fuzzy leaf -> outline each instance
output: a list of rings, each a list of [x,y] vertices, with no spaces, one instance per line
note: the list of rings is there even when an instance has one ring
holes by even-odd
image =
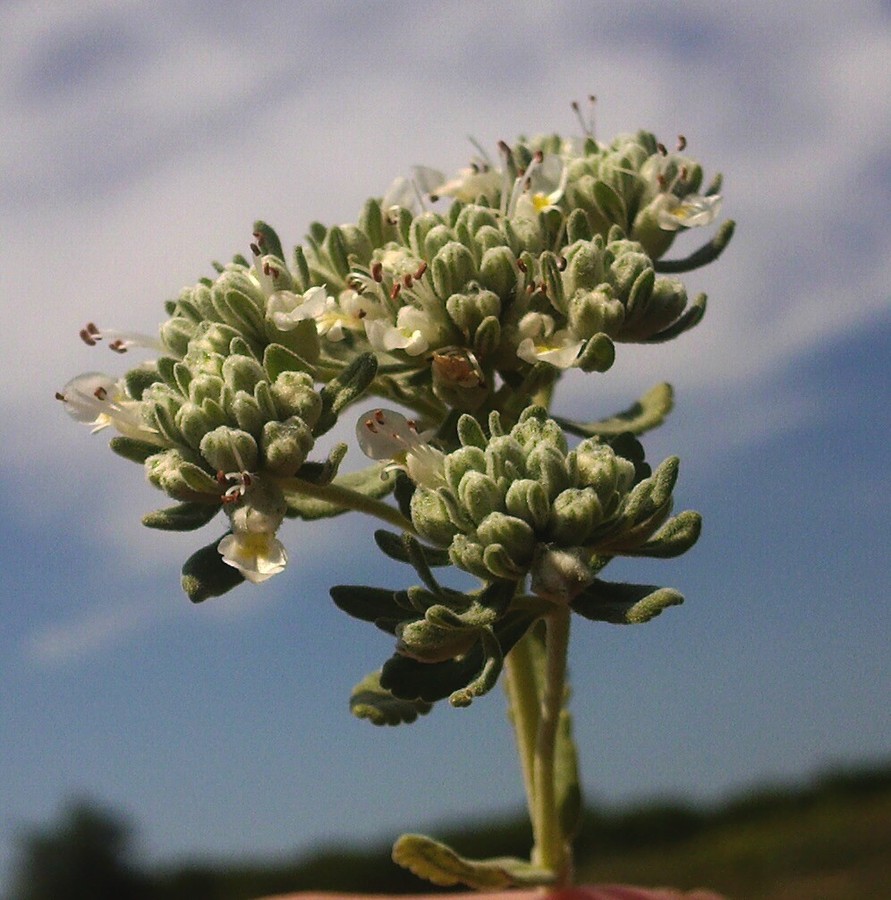
[[[572,605],[573,610],[588,619],[616,624],[637,624],[646,622],[658,615],[666,608],[683,602],[683,597],[676,589],[645,585],[606,582],[596,579],[593,583],[573,600]]]
[[[261,251],[261,255],[272,255],[284,260],[284,254],[280,239],[274,229],[262,220],[258,220],[253,223],[253,233],[258,246]]]
[[[317,437],[325,433],[336,424],[339,412],[360,397],[373,381],[377,371],[378,364],[375,353],[362,353],[338,376],[329,381],[322,389],[321,394],[323,406],[321,415],[312,433]]]
[[[388,589],[357,585],[337,585],[330,588],[330,595],[339,609],[358,619],[370,622],[389,634],[395,634],[396,626],[401,622],[413,617],[412,611],[398,601],[398,593]]]
[[[373,724],[379,726],[387,725],[392,726],[414,722],[418,716],[427,714],[432,708],[432,704],[419,700],[411,701],[396,698],[380,686],[380,671],[370,674],[353,689],[350,698],[350,710],[356,717],[369,720]]]
[[[684,273],[706,265],[719,257],[732,238],[735,228],[734,220],[728,220],[721,225],[713,239],[685,258],[676,260],[660,260],[654,261],[654,267],[657,273]]]
[[[666,328],[646,338],[645,343],[661,343],[674,338],[698,324],[704,316],[707,304],[707,296],[703,293],[699,293],[682,315]]]
[[[693,546],[697,541],[701,531],[702,520],[700,514],[694,511],[687,510],[669,519],[645,543],[634,549],[629,551],[627,555],[642,556],[657,558],[671,558],[681,555]]]
[[[243,582],[245,577],[235,568],[225,563],[217,549],[220,538],[197,551],[187,560],[182,569],[182,588],[193,603],[199,603],[211,597],[220,596]]]
[[[113,451],[124,458],[137,463],[143,464],[147,458],[159,452],[160,448],[156,445],[133,438],[122,436],[118,436],[111,439],[109,445]]]
[[[554,873],[517,858],[503,857],[486,860],[472,860],[461,856],[446,845],[422,835],[408,834],[400,837],[393,846],[392,857],[394,862],[418,876],[440,886],[446,887],[461,884],[480,890],[501,890],[516,886],[533,886],[551,884],[555,879]]]
[[[348,488],[370,497],[378,499],[384,496],[393,489],[393,480],[380,478],[381,468],[380,464],[374,464],[364,469],[345,474],[334,479],[331,484]],[[331,517],[341,514],[346,511],[344,507],[334,502],[312,497],[293,491],[285,491],[289,510],[288,516],[309,520]],[[301,474],[306,464],[301,469]]]
[[[405,563],[411,562],[407,547],[406,534],[400,535],[381,529],[374,533],[375,541],[384,554],[397,561]],[[432,547],[416,542],[421,549],[427,566],[434,567],[449,565],[450,561],[447,549]]]
[[[147,527],[161,530],[180,531],[194,530],[202,527],[213,519],[220,510],[220,504],[185,502],[174,506],[154,511],[143,516],[141,523]]]
[[[668,383],[659,383],[649,390],[637,401],[628,408],[606,419],[584,423],[558,417],[554,417],[564,430],[581,437],[589,437],[593,436],[610,437],[624,433],[641,434],[656,427],[662,423],[673,407],[673,389]]]
[[[265,349],[263,357],[263,366],[269,377],[270,382],[274,382],[281,373],[288,371],[304,372],[313,375],[315,371],[311,363],[293,351],[278,343],[270,343]]]

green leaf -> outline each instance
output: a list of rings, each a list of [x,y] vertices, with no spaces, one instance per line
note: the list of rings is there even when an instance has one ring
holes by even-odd
[[[336,606],[348,614],[358,619],[370,622],[389,634],[395,634],[396,626],[401,622],[414,617],[416,613],[408,607],[399,602],[399,594],[393,590],[360,585],[337,585],[330,588],[330,594]]]
[[[143,516],[141,523],[147,527],[161,530],[182,531],[194,530],[204,526],[216,516],[220,509],[220,504],[189,502],[185,502],[174,506],[154,511]]]
[[[421,699],[431,703],[449,696],[452,704],[462,706],[491,689],[500,673],[503,658],[537,618],[536,614],[518,610],[507,614],[491,629],[481,629],[481,639],[467,652],[459,658],[433,663],[424,663],[396,654],[384,663],[380,684],[396,696],[405,699]]]
[[[109,445],[112,450],[119,455],[128,460],[142,464],[149,457],[159,452],[162,448],[154,444],[128,437],[118,436],[111,439]]]
[[[623,229],[627,228],[628,222],[627,211],[623,200],[610,185],[603,181],[597,180],[593,185],[593,193],[596,204],[600,212],[609,222],[619,226]]]
[[[328,457],[324,462],[305,462],[296,473],[296,477],[313,484],[324,486],[332,483],[336,476],[340,465],[347,452],[348,448],[346,444],[341,442],[336,444],[329,452]]]
[[[253,225],[253,232],[255,240],[261,252],[261,255],[273,255],[284,261],[284,255],[282,246],[279,237],[273,228],[261,220],[256,220]]]
[[[553,416],[564,430],[581,437],[599,436],[604,437],[614,436],[627,432],[634,434],[641,434],[654,428],[661,424],[673,407],[673,388],[667,383],[659,383],[649,390],[637,401],[628,408],[606,419],[584,423]]]
[[[376,499],[383,497],[393,489],[393,479],[380,478],[381,466],[377,463],[364,469],[338,476],[330,484],[350,489]],[[288,516],[307,520],[312,520],[336,516],[348,511],[341,505],[334,502],[308,496],[295,491],[285,490],[286,498],[289,508]],[[301,478],[307,464],[304,464],[299,473]],[[321,474],[321,468],[316,474]]]
[[[461,884],[480,890],[501,890],[516,886],[534,886],[550,884],[555,881],[555,873],[517,858],[503,857],[486,860],[473,860],[461,856],[446,845],[423,835],[407,834],[400,837],[393,846],[392,857],[395,863],[436,885],[445,887]]]
[[[616,624],[639,624],[648,621],[661,613],[663,609],[683,602],[683,597],[676,589],[645,585],[606,582],[596,579],[591,585],[574,599],[571,605],[574,611],[588,619]]]
[[[274,382],[282,372],[292,371],[303,372],[314,375],[315,369],[311,363],[293,351],[278,343],[270,343],[265,349],[263,357],[263,366],[269,376],[270,382]]]
[[[704,316],[707,304],[707,298],[704,293],[700,293],[682,315],[666,328],[646,338],[643,342],[648,343],[661,343],[674,338],[698,324]]]
[[[245,580],[240,571],[224,562],[217,548],[221,537],[194,553],[185,563],[182,570],[182,588],[193,603],[199,603],[211,597],[220,596],[240,584]]]
[[[557,735],[555,769],[555,780],[558,816],[561,824],[561,833],[570,840],[577,832],[581,823],[582,803],[576,746],[572,735],[572,716],[565,707],[560,713]]]
[[[697,541],[701,531],[702,520],[700,514],[694,511],[687,510],[669,519],[643,544],[632,550],[628,551],[627,555],[642,556],[657,558],[671,558],[681,555],[693,546]]]
[[[378,364],[375,354],[370,352],[359,355],[339,376],[332,379],[321,391],[322,405],[322,412],[312,434],[317,437],[325,433],[336,424],[339,412],[360,397],[371,384],[377,372]]]
[[[426,715],[432,708],[432,704],[419,700],[412,701],[396,698],[380,686],[380,671],[370,674],[353,689],[350,698],[350,710],[356,717],[369,720],[376,726],[407,724],[415,721],[419,715]]]
[[[596,372],[605,372],[612,366],[615,360],[615,346],[612,340],[604,333],[597,333],[590,338],[582,349],[577,361],[578,368],[587,373]]]
[[[729,243],[735,229],[735,223],[732,219],[722,224],[713,239],[685,258],[676,260],[654,260],[654,267],[657,273],[684,273],[703,266],[717,259]]]
[[[384,554],[397,561],[405,563],[411,562],[406,546],[405,535],[400,535],[381,529],[374,533],[375,541]],[[451,564],[447,549],[432,547],[416,542],[423,553],[426,565],[432,567],[437,567]]]

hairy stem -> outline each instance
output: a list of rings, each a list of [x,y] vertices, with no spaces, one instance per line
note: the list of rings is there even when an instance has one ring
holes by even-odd
[[[568,842],[562,831],[557,799],[556,772],[556,744],[561,711],[564,703],[567,654],[571,611],[568,606],[556,608],[546,619],[545,662],[545,679],[541,696],[541,711],[535,750],[533,780],[534,792],[534,806],[533,827],[535,842],[533,862],[557,873],[558,885],[568,878],[571,867]]]
[[[329,502],[346,510],[361,512],[375,517],[404,531],[417,535],[412,523],[402,515],[398,509],[380,500],[372,498],[352,489],[332,483],[321,485],[295,477],[278,479],[278,483],[284,491],[303,495]]]

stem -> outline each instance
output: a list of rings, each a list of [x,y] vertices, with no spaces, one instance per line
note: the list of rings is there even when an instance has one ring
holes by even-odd
[[[535,752],[540,715],[539,691],[535,671],[534,635],[530,632],[525,635],[513,648],[505,659],[506,687],[510,720],[515,732],[530,820],[534,823],[536,813],[534,775]]]
[[[556,765],[556,743],[561,710],[564,702],[566,669],[571,609],[560,606],[545,619],[546,629],[545,650],[546,654],[545,677],[541,699],[541,713],[535,750],[534,769],[534,805],[533,828],[535,839],[533,858],[535,863],[555,872],[560,885],[568,878],[571,867],[566,837],[562,833],[559,811],[557,806]]]
[[[277,479],[283,491],[300,494],[331,503],[345,510],[352,510],[373,516],[411,534],[417,535],[412,523],[402,515],[399,510],[383,502],[346,487],[332,483],[321,485],[295,477]]]

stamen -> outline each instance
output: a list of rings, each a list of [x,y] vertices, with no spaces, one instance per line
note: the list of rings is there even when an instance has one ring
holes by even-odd
[[[255,257],[261,257],[261,249],[258,243],[252,242],[250,245],[250,249],[252,253]]]
[[[657,149],[660,155],[664,157],[668,155],[667,149],[666,149],[665,145],[660,142],[657,145]]]
[[[93,322],[89,322],[85,327],[80,330],[79,335],[82,341],[89,346],[95,346],[100,339],[101,341],[101,334],[98,328]]]
[[[687,138],[682,134],[678,134],[677,152],[681,152],[684,151],[687,145]]]
[[[383,279],[382,273],[383,271],[383,267],[381,262],[377,261],[372,265],[371,270],[371,274],[374,281],[378,283],[382,283]]]

